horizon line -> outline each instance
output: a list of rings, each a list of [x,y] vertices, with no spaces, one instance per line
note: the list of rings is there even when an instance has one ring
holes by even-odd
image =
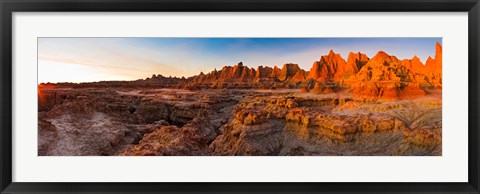
[[[58,84],[67,83],[76,84],[87,83],[110,82],[135,81],[139,81],[156,76],[160,76],[171,79],[189,79],[198,76],[202,74],[206,75],[216,70],[221,71],[216,68],[205,73],[201,71],[197,74],[190,76],[183,76],[179,77],[175,76],[165,76],[160,73],[158,74],[155,73],[150,77],[137,78],[128,80],[100,80],[96,81],[78,82],[41,82],[39,84],[37,80],[37,85],[46,84]],[[288,64],[292,64],[299,65],[298,63],[286,62],[288,63],[283,63],[282,67],[276,65],[270,66],[266,65],[250,66],[244,64],[242,60],[236,64],[232,65],[223,65],[222,69],[226,67],[233,67],[239,65],[240,63],[247,68],[256,70],[260,67],[278,68],[281,69]],[[412,58],[408,58],[400,59],[395,55],[391,55],[386,52],[382,50],[378,50],[374,56],[370,58],[367,54],[363,53],[360,51],[349,51],[347,58],[353,53],[358,53],[365,54],[369,60],[375,57],[381,52],[386,53],[388,56],[397,58],[399,61],[406,60],[411,60],[416,57],[417,58],[419,57],[415,54]],[[330,49],[329,53],[320,56],[319,60],[313,62],[313,63],[321,60],[321,57],[328,56],[331,52],[340,56],[345,62],[349,61],[347,60],[339,53],[335,53],[334,49]],[[310,69],[306,70],[300,67],[304,72],[310,72]],[[426,65],[426,61],[425,63],[420,60],[421,64],[424,66]],[[424,60],[428,60],[428,58],[435,59],[431,57],[433,56],[429,56]],[[443,45],[437,41],[436,44],[440,44],[443,48]]]

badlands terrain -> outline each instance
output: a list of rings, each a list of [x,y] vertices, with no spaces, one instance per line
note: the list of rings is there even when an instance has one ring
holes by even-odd
[[[296,64],[289,63],[282,66],[252,68],[240,63],[187,78],[166,77],[159,75],[133,81],[108,81],[85,83],[43,83],[38,85],[38,155],[135,156],[195,156],[199,155],[236,156],[288,156],[321,155],[339,156],[348,155],[379,156],[402,155],[442,155],[442,46],[437,43],[435,56],[428,58],[424,65],[416,55],[410,59],[399,59],[380,50],[372,59],[361,53],[350,53],[346,59],[332,51],[313,63],[311,69],[303,70]]]

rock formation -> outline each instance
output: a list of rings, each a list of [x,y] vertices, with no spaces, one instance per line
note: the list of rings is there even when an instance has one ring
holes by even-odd
[[[298,71],[297,71],[295,75],[290,79],[290,82],[297,83],[304,81],[306,77],[305,76],[306,72],[304,70],[300,70]]]
[[[255,79],[258,80],[267,78],[271,78],[272,76],[273,69],[269,67],[267,67],[259,66],[256,71]]]
[[[201,73],[190,78],[167,82],[161,81],[162,85],[176,83],[180,85],[188,83],[187,89],[204,88],[246,88],[250,89],[259,88],[265,89],[278,88],[303,88],[317,94],[321,94],[337,92],[344,88],[349,88],[354,95],[360,98],[391,100],[421,96],[425,95],[427,90],[434,88],[441,89],[442,63],[442,46],[437,42],[435,58],[428,57],[425,66],[416,55],[411,59],[405,59],[401,60],[382,51],[378,52],[372,59],[360,52],[355,53],[350,52],[346,61],[331,49],[328,55],[321,56],[320,60],[314,62],[308,72],[300,68],[298,64],[288,63],[283,65],[282,68],[258,66],[256,69],[247,67],[241,62],[233,66],[226,66],[219,70],[215,70],[206,74]],[[159,76],[150,78],[150,80],[159,80]]]
[[[412,71],[404,66],[401,61],[394,56],[389,55],[383,51],[379,51],[373,58],[369,60],[365,66],[354,76],[348,81],[352,86],[352,90],[355,95],[359,97],[370,98],[379,98],[389,100],[394,100],[402,98],[409,98],[426,95],[426,93],[419,85],[414,78],[414,75]]]
[[[345,66],[345,69],[342,76],[340,77],[344,78],[341,80],[346,80],[357,73],[369,60],[369,59],[366,55],[359,52],[357,53],[350,52]]]
[[[426,70],[425,74],[428,78],[430,83],[435,87],[440,88],[442,87],[442,47],[437,41],[436,46],[436,50],[435,57],[433,60],[430,56],[427,60],[425,66]]]
[[[301,69],[298,65],[298,64],[287,63],[286,65],[285,63],[281,70],[277,75],[277,78],[281,81],[287,82],[292,80],[293,77],[297,75],[298,72],[300,72],[300,74],[304,74],[304,70]],[[296,78],[299,79],[299,77]]]
[[[281,68],[260,66],[253,68],[240,63],[187,78],[167,77],[155,74],[149,78],[132,81],[111,81],[76,84],[72,83],[42,84],[38,85],[38,155],[115,155],[140,156],[241,155],[296,155],[442,155],[442,100],[441,96],[442,78],[442,46],[437,42],[435,58],[429,57],[424,65],[418,57],[401,60],[380,50],[372,59],[359,52],[350,52],[346,61],[333,51],[314,62],[309,72],[300,68],[298,64],[286,63]]]
[[[347,69],[345,60],[338,54],[334,53],[333,50],[330,50],[329,54],[321,57],[319,61],[314,62],[314,63],[307,78],[311,78],[316,80],[320,82],[335,81],[339,81],[343,80],[343,75]]]

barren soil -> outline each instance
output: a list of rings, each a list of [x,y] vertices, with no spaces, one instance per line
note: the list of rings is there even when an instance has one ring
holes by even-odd
[[[169,89],[83,88],[51,87],[39,89],[38,155],[86,155],[90,156],[101,155],[260,155],[264,156],[303,155],[331,155],[335,156],[352,155],[442,155],[442,110],[441,91],[432,91],[426,96],[413,99],[389,101],[355,98],[342,91],[326,94],[301,93],[300,89],[209,89],[197,90]]]

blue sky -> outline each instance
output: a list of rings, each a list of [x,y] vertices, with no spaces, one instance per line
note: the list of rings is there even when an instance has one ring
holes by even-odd
[[[416,55],[424,62],[430,56],[434,57],[436,41],[441,43],[441,38],[38,38],[38,54],[39,82],[82,82],[108,80],[133,80],[148,77],[154,74],[161,74],[167,76],[189,77],[197,74],[201,71],[208,72],[215,68],[219,69],[227,65],[233,65],[241,61],[246,65],[251,67],[264,66],[281,66],[286,63],[298,63],[304,70],[309,70],[313,62],[320,59],[321,55],[327,55],[330,49],[347,59],[349,51],[366,53],[371,59],[380,49],[401,59],[410,58]]]

